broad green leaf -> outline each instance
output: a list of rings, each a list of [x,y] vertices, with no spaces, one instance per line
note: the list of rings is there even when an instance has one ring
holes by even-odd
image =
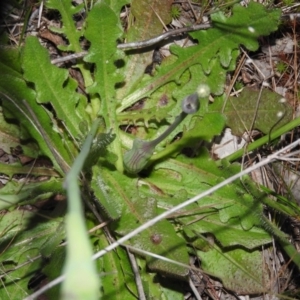
[[[1,172],[7,175],[11,178],[13,175],[18,174],[29,174],[35,176],[41,176],[60,177],[59,173],[54,170],[47,167],[33,167],[25,166],[20,163],[8,164],[4,163],[0,163]]]
[[[227,223],[221,222],[220,218],[217,213],[212,214],[207,214],[207,216],[204,215],[199,217],[195,216],[193,221],[190,220],[193,218],[187,218],[188,223],[192,224],[184,226],[184,231],[186,228],[190,238],[193,239],[199,238],[198,237],[197,233],[213,233],[218,241],[220,242],[223,247],[239,246],[243,246],[249,249],[253,249],[259,246],[271,243],[272,240],[270,234],[263,229],[258,227],[253,227],[250,231],[246,231],[240,224],[240,222],[237,218],[235,219],[230,219]],[[192,235],[189,231],[189,227],[193,229]],[[185,219],[184,217],[180,219],[185,224]]]
[[[79,97],[76,91],[77,84],[76,81],[69,77],[68,71],[52,65],[50,62],[48,51],[42,47],[36,37],[28,37],[26,40],[23,56],[23,62],[24,78],[28,81],[34,83],[35,89],[37,93],[37,103],[50,103],[55,110],[57,117],[65,125],[67,130],[73,138],[77,137],[79,133],[79,129],[78,126],[85,114],[84,110],[80,112],[76,110],[77,104],[78,106]],[[36,65],[36,60],[40,62]],[[35,56],[35,60],[31,59]]]
[[[121,269],[123,274],[124,282],[128,291],[133,297],[137,298],[136,295],[138,295],[136,282],[137,281],[133,280],[134,274],[133,272],[131,263],[129,259],[128,254],[124,248],[120,247],[116,251],[118,256]],[[137,255],[136,258],[137,260]]]
[[[117,190],[116,187],[119,183],[107,170],[99,166],[95,166],[92,170],[93,174],[91,185],[92,188],[96,197],[99,201],[101,208],[104,212],[110,219],[114,220],[118,219],[121,215],[122,207],[123,203],[118,199],[121,190]]]
[[[205,209],[203,213],[218,211],[220,222],[226,224],[231,218],[238,218],[238,219],[244,230],[250,230],[255,225],[260,225],[257,215],[250,213],[255,209],[262,212],[262,206],[258,204],[248,195],[248,197],[241,197],[240,193],[235,186],[228,185],[228,186],[215,193],[214,195],[204,197],[199,203],[199,207],[194,209],[196,212],[203,207]],[[151,185],[168,193],[176,193],[178,186],[182,186],[187,191],[189,195],[194,196],[206,190],[211,186],[207,180],[200,175],[205,175],[205,172],[195,172],[191,170],[184,174],[182,173],[177,174],[178,177],[183,176],[182,180],[173,181],[173,184],[167,179],[163,185],[162,180],[168,176],[171,178],[172,173],[165,170],[162,172],[158,172],[157,176],[149,181]],[[195,175],[194,180],[189,179],[190,175]],[[170,164],[165,164],[164,167],[170,166]],[[201,185],[199,180],[203,180]],[[192,180],[193,185],[189,184]],[[176,201],[176,198],[171,200]],[[207,208],[211,208],[208,211]],[[191,221],[194,219],[188,219]],[[165,188],[166,185],[167,191]]]
[[[215,163],[210,159],[205,151],[202,151],[197,159],[188,158],[181,156],[174,160],[170,159],[156,165],[156,171],[152,173],[148,179],[143,179],[153,191],[157,190],[172,195],[177,195],[180,189],[187,191],[187,197],[192,197],[206,190],[223,180],[222,176],[223,171],[218,169]],[[217,191],[213,194],[205,197],[198,202],[198,209],[203,209],[202,213],[205,215],[208,212],[218,212],[220,223],[225,225],[233,218],[237,218],[236,225],[240,224],[244,230],[250,230],[254,225],[261,226],[259,216],[262,212],[262,204],[257,201],[237,184],[233,183],[228,185]],[[175,205],[179,202],[182,202],[182,198],[172,197],[168,205]],[[163,205],[166,206],[166,201],[162,196]],[[157,195],[158,204],[161,198]],[[230,236],[230,225],[227,229]],[[232,234],[235,235],[235,228],[233,228]],[[190,217],[190,222],[196,219]],[[193,207],[196,212],[197,208]],[[199,214],[201,217],[201,210]]]
[[[0,140],[1,148],[4,152],[9,153],[10,153],[12,148],[21,147],[22,151],[22,155],[25,155],[30,157],[35,158],[38,156],[38,149],[37,145],[33,143],[29,143],[21,146],[21,142],[19,138],[21,134],[21,132],[20,127],[12,123],[8,123],[5,119],[2,110],[0,113]]]
[[[42,246],[40,250],[42,257],[47,259],[51,258],[52,254],[55,250],[61,243],[65,238],[64,222],[62,221],[60,222],[56,228],[55,232],[51,235],[50,235],[46,241]]]
[[[17,182],[11,181],[7,183],[4,187],[0,189],[0,210],[6,209],[12,206],[18,204],[20,205],[25,204],[32,204],[36,203],[41,200],[47,199],[55,194],[63,192],[62,187],[62,181],[53,178],[43,182],[28,183],[24,185],[24,182]],[[46,175],[50,176],[50,173]]]
[[[97,261],[98,268],[101,273],[100,273],[102,284],[103,285],[102,290],[101,299],[108,300],[113,298],[117,300],[128,299],[137,299],[137,294],[134,276],[125,249],[119,248],[116,252],[114,251],[109,252],[98,260]],[[106,238],[102,233],[95,243],[98,250],[104,249],[108,244]],[[128,290],[130,286],[131,290]]]
[[[23,299],[31,294],[32,290],[29,290],[29,281],[30,277],[29,274],[33,274],[36,272],[38,272],[41,266],[41,260],[32,260],[39,254],[39,250],[36,248],[34,248],[22,253],[19,257],[17,262],[13,263],[1,263],[0,272],[1,276],[0,291],[0,299]],[[9,267],[6,270],[2,267]],[[18,266],[23,266],[19,269]]]
[[[179,300],[183,300],[185,292],[181,287],[181,282],[174,278],[170,279],[169,277],[160,276],[158,282],[158,276],[155,274],[148,271],[146,262],[144,260],[137,258],[137,261],[140,269],[140,273],[142,281],[143,287],[145,293],[146,299],[166,299]]]
[[[39,210],[39,215],[34,211],[25,210],[20,207],[20,209],[5,213],[1,218],[0,238],[1,266],[0,273],[5,276],[1,281],[3,286],[0,290],[1,298],[5,299],[9,297],[16,299],[21,299],[29,295],[32,291],[28,290],[29,283],[32,275],[39,271],[42,265],[41,260],[41,249],[50,237],[56,235],[58,226],[62,222],[61,218],[51,219],[48,211]]]
[[[55,279],[62,274],[62,271],[64,263],[66,258],[66,254],[65,247],[57,247],[51,255],[50,259],[48,259],[47,264],[43,265],[42,272],[47,278],[46,277],[47,280],[51,281]],[[59,299],[60,295],[61,284],[55,286],[49,290],[45,293],[49,299]]]
[[[163,256],[182,263],[188,264],[188,258],[187,251],[184,240],[178,236],[173,227],[168,221],[164,220],[157,223],[130,240],[131,245],[137,248]],[[123,235],[128,233],[137,227],[136,224],[142,224],[157,215],[157,204],[155,198],[145,197],[141,196],[135,198],[132,194],[131,200],[126,209],[125,213],[119,221],[118,224],[117,232]],[[150,257],[146,257],[148,267],[153,271],[166,273],[170,275],[184,277],[188,274],[188,268],[181,267],[164,261],[160,259],[155,259]]]
[[[237,181],[224,187],[213,194],[203,198],[198,203],[199,207],[192,206],[192,210],[183,211],[178,213],[178,217],[182,216],[182,220],[183,224],[197,223],[197,214],[199,219],[205,219],[209,215],[218,213],[220,222],[218,221],[219,226],[215,227],[216,234],[213,229],[214,227],[212,224],[210,233],[217,235],[223,229],[227,236],[222,242],[228,243],[228,237],[236,235],[236,228],[230,225],[235,224],[237,227],[240,223],[242,229],[248,232],[247,236],[253,235],[256,239],[255,244],[256,246],[268,243],[268,234],[272,235],[276,238],[293,261],[299,266],[300,262],[300,256],[292,245],[278,228],[264,217],[262,204],[264,199],[256,198],[256,194],[252,195],[248,194],[248,189],[241,183]],[[185,190],[190,198],[206,190],[220,181],[224,180],[222,175],[228,174],[228,176],[238,172],[238,166],[233,165],[227,170],[217,169],[215,163],[205,158],[205,154],[203,151],[198,159],[191,159],[177,156],[177,160],[169,160],[157,165],[155,175],[151,175],[149,179],[142,179],[147,184],[151,193],[155,192],[159,205],[163,207],[181,202],[183,193],[178,198],[172,197],[173,202],[166,203],[166,198],[161,196],[161,193],[165,194],[178,195],[178,186]],[[189,230],[196,232],[201,231],[197,225],[193,226],[189,225]],[[257,235],[256,227],[259,227],[266,232],[262,235]],[[253,248],[254,245],[245,243],[246,247]],[[185,217],[186,214],[190,215],[193,214],[193,217]],[[223,222],[225,228],[220,228]],[[202,226],[200,221],[199,226]]]
[[[98,114],[105,119],[106,127],[116,134],[116,138],[112,144],[112,151],[118,158],[116,163],[117,169],[123,171],[122,154],[119,133],[119,126],[117,121],[116,110],[117,103],[115,99],[115,90],[116,84],[120,83],[123,79],[121,71],[115,66],[117,65],[116,60],[121,58],[121,52],[117,50],[116,46],[117,40],[121,37],[122,31],[119,18],[113,10],[109,6],[104,3],[97,3],[90,12],[87,18],[87,27],[85,32],[85,36],[91,43],[88,54],[85,58],[85,62],[95,63],[96,67],[94,84],[88,88],[88,92],[92,94],[99,94],[101,99],[101,108]]]
[[[292,108],[281,95],[263,88],[261,95],[259,91],[255,91],[245,87],[239,97],[229,97],[225,107],[224,113],[227,118],[227,124],[231,129],[234,135],[241,135],[246,131],[253,129],[259,130],[265,134],[269,133],[271,129],[275,130],[292,120],[293,109]],[[253,125],[254,118],[255,120]],[[252,123],[253,127],[251,128]]]
[[[131,231],[147,221],[151,218],[157,215],[156,199],[152,197],[139,192],[136,181],[116,171],[109,171],[111,172],[102,173],[103,187],[106,188],[106,192],[122,209],[122,214],[119,219],[112,224],[118,234],[123,235]],[[184,240],[177,235],[173,227],[166,219],[151,227],[136,237],[131,239],[130,244],[137,248],[152,252],[186,264],[188,263],[188,258],[187,251]],[[147,258],[148,265],[150,269],[182,277],[186,275],[188,271],[186,268],[174,265],[157,259]],[[102,203],[102,198],[99,198],[100,204]]]
[[[222,250],[215,245],[213,249],[207,252],[203,252],[199,251],[197,252],[201,260],[201,266],[203,270],[221,279],[224,286],[228,289],[234,291],[239,294],[256,294],[269,291],[270,287],[272,283],[269,274],[268,265],[263,263],[264,258],[261,251],[257,250],[253,251],[246,251],[243,249],[235,249],[227,252],[227,251],[222,252]]]

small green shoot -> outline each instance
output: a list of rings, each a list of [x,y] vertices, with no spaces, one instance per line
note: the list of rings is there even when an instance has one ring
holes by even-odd
[[[281,74],[285,73],[288,68],[288,66],[285,62],[281,61],[280,61],[276,64],[276,68],[275,66],[276,71],[280,73]]]
[[[177,19],[178,19],[179,15],[180,17],[181,12],[179,7],[175,5],[172,5],[171,10],[171,14],[172,18]]]

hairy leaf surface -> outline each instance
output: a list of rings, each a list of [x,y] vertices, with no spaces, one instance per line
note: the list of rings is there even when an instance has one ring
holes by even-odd
[[[253,294],[265,292],[269,290],[271,282],[267,268],[267,264],[262,263],[263,258],[261,252],[257,250],[251,252],[241,249],[237,249],[227,252],[223,252],[215,245],[214,249],[207,252],[198,252],[199,257],[204,260],[202,266],[205,271],[209,272],[222,279],[224,286],[241,294]]]
[[[113,226],[118,234],[124,235],[141,225],[153,217],[157,215],[157,207],[155,198],[140,192],[136,186],[136,181],[115,171],[116,172],[110,172],[109,176],[103,176],[103,187],[111,197],[122,209],[122,214],[119,220],[115,221]],[[189,262],[184,240],[177,235],[172,225],[167,221],[162,221],[146,230],[132,239],[130,243],[137,248],[152,252],[186,264]],[[188,271],[186,268],[174,265],[157,259],[147,259],[148,265],[152,270],[164,272],[178,276],[186,276]],[[114,190],[110,189],[114,186]]]
[[[230,97],[226,105],[224,113],[227,118],[227,125],[231,128],[234,135],[241,135],[246,131],[253,129],[259,130],[265,134],[269,133],[270,129],[275,130],[288,122],[292,119],[293,110],[291,106],[287,104],[285,100],[281,95],[263,88],[261,95],[259,91],[255,91],[245,88],[239,97]]]

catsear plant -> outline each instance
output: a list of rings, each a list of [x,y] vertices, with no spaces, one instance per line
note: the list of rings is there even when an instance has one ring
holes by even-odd
[[[120,247],[117,251],[108,253],[84,271],[85,278],[81,278],[81,271],[90,254],[106,247],[111,241],[109,237],[117,238],[126,234],[163,211],[205,190],[240,170],[238,165],[218,166],[202,147],[192,159],[180,154],[183,147],[196,145],[200,140],[208,141],[222,132],[228,119],[233,128],[233,109],[221,110],[225,100],[224,90],[226,73],[234,70],[240,46],[252,51],[257,50],[259,37],[276,30],[280,15],[278,9],[268,10],[259,4],[251,2],[246,8],[237,3],[228,17],[220,9],[211,14],[211,29],[189,33],[196,45],[186,48],[171,46],[171,58],[158,67],[151,76],[144,72],[151,56],[151,51],[120,51],[116,45],[123,40],[132,41],[150,38],[162,32],[162,27],[155,10],[167,25],[171,20],[172,6],[162,1],[101,1],[89,7],[90,3],[74,6],[72,1],[50,0],[45,3],[46,9],[59,11],[61,27],[48,27],[55,34],[63,36],[64,44],[56,45],[61,53],[88,52],[72,66],[79,71],[85,93],[78,88],[78,83],[65,68],[51,64],[49,54],[37,37],[28,35],[20,49],[0,47],[0,66],[1,70],[0,95],[2,101],[1,132],[6,132],[9,137],[16,135],[24,153],[34,159],[45,155],[52,163],[52,169],[32,168],[32,175],[47,176],[47,180],[25,184],[11,180],[1,191],[0,208],[9,210],[2,214],[0,242],[3,280],[0,292],[1,298],[21,299],[33,291],[29,276],[40,273],[50,281],[65,272],[67,279],[63,289],[65,300],[70,294],[76,299],[138,298],[138,292],[126,250]],[[191,252],[201,257],[201,268],[222,280],[225,287],[239,293],[268,292],[269,274],[262,266],[261,247],[269,247],[273,234],[300,268],[299,256],[280,231],[263,217],[263,203],[268,199],[249,182],[232,184],[205,198],[185,211],[180,211],[173,219],[161,221],[130,240],[130,246],[180,262],[181,266],[147,256],[138,259],[140,274],[147,298],[164,297],[170,299],[183,299],[182,293],[175,289],[161,285],[152,272],[163,274],[186,280],[189,273],[189,256]],[[14,209],[29,204],[33,205],[54,195],[64,193],[64,188],[68,188],[68,212],[65,220],[65,207],[57,212],[40,210],[38,215],[32,211]],[[130,27],[125,35],[120,18],[121,8],[130,5]],[[21,165],[4,165],[1,172],[10,177],[25,171]],[[108,231],[97,229],[88,240],[84,234],[87,230],[99,224],[102,220],[110,221]],[[289,108],[270,97],[269,105],[276,103],[279,109],[289,112]],[[80,194],[91,209],[84,214],[79,200]],[[74,18],[85,15],[83,26],[76,28]],[[59,289],[47,291],[50,299],[58,299]],[[289,121],[290,116],[287,112],[284,118],[275,120],[279,126]],[[142,100],[144,107],[140,110],[127,109]],[[217,242],[213,245],[208,243],[204,237],[208,232]],[[66,261],[64,247],[58,246],[65,237],[68,244]],[[264,124],[265,133],[275,124]],[[134,134],[129,134],[124,128],[131,127]],[[4,144],[8,146],[12,139],[5,139]],[[209,95],[214,98],[214,103],[208,102]],[[0,41],[6,46],[4,35]],[[83,39],[88,47],[83,49]],[[66,237],[63,227],[66,222]],[[266,112],[258,110],[258,115]]]

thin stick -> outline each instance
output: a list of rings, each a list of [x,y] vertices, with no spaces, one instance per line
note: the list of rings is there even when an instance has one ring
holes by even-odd
[[[198,300],[202,300],[202,298],[198,292],[198,291],[193,282],[191,278],[189,278],[189,285],[194,294],[195,298]]]
[[[151,46],[171,36],[176,35],[183,33],[200,30],[207,29],[211,27],[211,23],[206,23],[208,24],[203,24],[193,25],[189,27],[180,28],[180,29],[171,30],[153,38],[146,40],[138,42],[135,42],[120,44],[116,47],[119,49],[126,50],[135,49],[139,49]]]
[[[40,28],[42,15],[44,6],[44,1],[41,1],[41,4],[39,8],[38,21],[37,28]]]
[[[168,31],[162,34],[150,39],[138,42],[125,43],[117,45],[117,48],[120,49],[124,50],[137,49],[148,47],[153,45],[165,39],[170,36],[177,35],[183,33],[200,30],[203,29],[207,29],[211,27],[211,23],[206,23],[208,24],[203,24],[193,25],[190,27],[186,27],[178,29]],[[66,56],[57,58],[52,60],[51,61],[52,64],[56,64],[60,63],[74,59],[80,58],[84,56],[88,53],[87,51],[83,51],[83,52],[71,54]]]
[[[56,64],[71,60],[83,57],[89,53],[86,51],[82,51],[84,52],[75,53],[65,56],[61,57],[51,60],[52,65],[53,64]]]
[[[145,292],[144,291],[142,282],[140,274],[138,265],[134,254],[130,252],[130,251],[127,247],[127,253],[134,273],[135,279],[136,284],[138,293],[138,299],[141,300],[146,300]]]
[[[127,244],[124,244],[122,245],[133,252],[143,256],[149,256],[154,258],[159,259],[168,263],[172,263],[172,264],[198,272],[200,271],[199,268],[193,267],[195,266],[190,266],[186,264],[182,263],[179,262],[161,255],[151,252],[141,249],[139,249],[133,246],[131,246]]]

